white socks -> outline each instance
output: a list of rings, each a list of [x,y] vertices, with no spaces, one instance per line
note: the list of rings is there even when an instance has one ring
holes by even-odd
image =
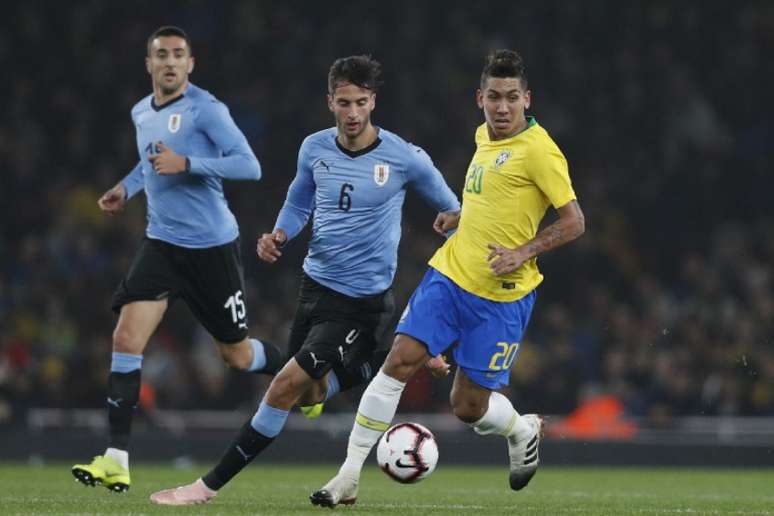
[[[518,441],[527,437],[533,432],[531,428],[518,413],[514,408],[508,398],[497,392],[492,392],[489,399],[489,405],[488,409],[482,418],[470,425],[477,434],[484,435],[496,434],[511,437]]]
[[[340,469],[340,473],[357,478],[370,451],[384,431],[388,429],[397,409],[401,396],[406,384],[386,375],[380,370],[371,382],[362,396],[353,428],[350,434],[346,460]]]
[[[127,469],[129,468],[128,461],[128,452],[124,450],[120,450],[115,448],[107,448],[104,455],[113,459],[124,468]]]

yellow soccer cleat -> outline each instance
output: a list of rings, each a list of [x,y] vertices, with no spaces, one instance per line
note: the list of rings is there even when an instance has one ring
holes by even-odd
[[[129,471],[113,459],[106,456],[100,455],[95,457],[90,464],[77,464],[72,467],[72,473],[76,480],[87,486],[101,485],[114,492],[124,492],[128,490],[130,486],[130,476]]]
[[[318,418],[321,414],[323,410],[324,403],[320,403],[310,406],[301,406],[299,407],[303,415],[308,419],[312,420]]]

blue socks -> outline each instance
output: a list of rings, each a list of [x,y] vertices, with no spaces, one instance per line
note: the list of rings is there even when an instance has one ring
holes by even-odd
[[[118,352],[112,352],[111,372],[124,373],[129,373],[133,371],[141,369],[143,359],[143,355],[137,355]]]
[[[252,372],[257,371],[262,369],[266,366],[267,360],[266,353],[264,348],[264,344],[260,340],[251,338],[249,340],[250,344],[253,349],[253,359],[248,371]]]
[[[262,401],[257,412],[253,417],[251,423],[252,428],[264,436],[269,438],[273,438],[277,436],[283,428],[288,416],[289,412],[269,406],[265,401]]]

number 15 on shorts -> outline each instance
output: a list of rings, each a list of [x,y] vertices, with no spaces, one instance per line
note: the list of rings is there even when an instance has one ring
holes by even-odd
[[[224,305],[224,308],[231,311],[232,320],[234,324],[239,324],[240,329],[244,324],[244,320],[246,313],[246,309],[244,301],[242,299],[242,291],[238,290],[234,295],[230,296]]]
[[[489,365],[489,369],[494,371],[509,370],[518,354],[520,343],[514,343],[498,342],[497,346],[500,350],[492,355]]]

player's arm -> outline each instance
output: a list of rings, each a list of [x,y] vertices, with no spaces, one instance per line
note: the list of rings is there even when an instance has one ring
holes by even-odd
[[[243,180],[259,180],[261,176],[261,167],[246,139],[233,120],[224,104],[215,101],[205,103],[197,113],[197,123],[221,152],[221,157],[213,158],[190,156],[182,156],[162,144],[158,145],[159,153],[149,158],[158,174],[167,174],[190,173],[196,175],[217,177],[222,179]]]
[[[533,147],[528,157],[528,172],[536,185],[557,209],[559,219],[541,231],[531,240],[516,249],[509,249],[495,243],[489,243],[490,253],[488,258],[492,270],[498,275],[507,274],[515,270],[525,262],[541,254],[561,246],[579,237],[585,230],[585,219],[572,187],[565,157],[553,142],[549,141],[542,145]]]
[[[460,208],[460,203],[445,181],[441,173],[434,165],[428,154],[419,147],[410,145],[411,158],[407,172],[407,180],[433,208],[439,212],[434,222],[433,227],[436,232],[445,236],[449,231],[456,229],[459,220]]]
[[[144,189],[144,180],[142,174],[142,166],[140,161],[134,168],[134,169],[117,184],[102,195],[98,201],[98,206],[104,211],[112,215],[121,211],[124,207],[126,202],[138,192]]]
[[[302,144],[298,158],[297,173],[289,188],[285,201],[279,213],[272,233],[265,233],[259,238],[257,246],[257,253],[260,259],[273,264],[281,255],[280,247],[293,238],[301,231],[308,221],[314,207],[314,199],[316,188],[311,167],[306,150],[306,144]]]
[[[507,274],[515,270],[525,262],[541,254],[561,246],[581,236],[585,230],[585,218],[577,200],[573,200],[557,209],[559,219],[539,232],[534,238],[516,249],[509,249],[490,242],[489,247],[491,251],[489,256],[490,266],[497,275]]]

